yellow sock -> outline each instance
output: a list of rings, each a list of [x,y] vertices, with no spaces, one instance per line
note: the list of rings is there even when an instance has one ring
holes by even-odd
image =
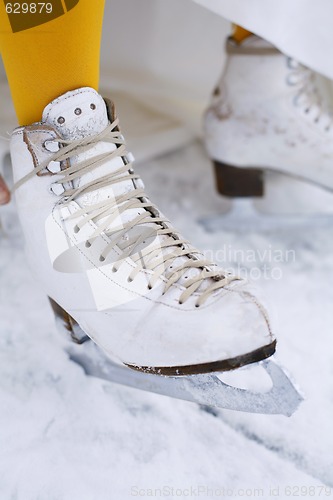
[[[7,75],[15,108],[20,125],[25,125],[40,120],[43,108],[52,100],[67,91],[84,86],[89,86],[98,90],[100,54],[100,46],[104,6],[104,0],[52,0],[44,4],[31,1],[21,2],[4,2],[0,2],[0,49]],[[16,13],[10,12],[16,8]]]
[[[233,24],[233,30],[232,37],[236,42],[240,44],[241,43],[247,38],[252,35],[252,32],[249,31],[245,29],[238,25]]]

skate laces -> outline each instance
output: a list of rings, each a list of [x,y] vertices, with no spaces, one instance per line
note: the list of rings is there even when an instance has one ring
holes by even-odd
[[[313,121],[316,123],[321,123],[325,131],[329,131],[331,129],[333,121],[333,117],[331,112],[325,108],[325,103],[324,103],[316,82],[315,73],[291,57],[287,57],[287,65],[290,71],[287,77],[287,82],[289,85],[298,87],[298,92],[294,100],[295,105],[303,107],[305,113],[307,114],[311,113],[313,116]]]
[[[100,235],[104,236],[105,246],[99,257],[100,262],[104,262],[117,244],[122,253],[112,265],[115,273],[129,256],[136,265],[128,276],[128,281],[132,282],[142,269],[151,271],[147,284],[148,289],[152,289],[160,277],[165,283],[163,294],[173,285],[180,281],[181,293],[179,299],[180,304],[185,302],[195,293],[197,297],[196,307],[201,306],[213,294],[239,278],[228,272],[224,272],[208,259],[179,234],[146,196],[139,175],[135,174],[128,156],[123,136],[118,128],[119,120],[116,119],[101,132],[95,135],[73,140],[57,138],[53,140],[61,146],[58,151],[15,184],[14,191],[47,167],[51,161],[58,162],[65,162],[86,152],[102,141],[116,145],[114,150],[101,153],[82,161],[77,161],[55,175],[59,178],[53,184],[61,184],[64,188],[59,205],[65,206],[76,200],[81,208],[68,216],[66,220],[80,218],[73,229],[77,234],[86,224],[93,223],[94,230],[85,244],[88,249]],[[126,181],[131,181],[132,188],[118,195],[108,197],[99,202],[86,204],[81,201],[83,195]],[[72,185],[86,174],[94,171],[99,167],[119,157],[122,159],[122,166],[101,176],[76,187]],[[124,221],[121,215],[133,210],[137,212],[134,217]],[[140,226],[140,234],[134,230]],[[121,220],[120,224],[111,226]],[[106,235],[110,242],[105,240]]]

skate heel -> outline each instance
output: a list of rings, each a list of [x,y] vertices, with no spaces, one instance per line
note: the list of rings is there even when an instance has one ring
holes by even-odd
[[[217,190],[221,195],[233,198],[239,197],[243,198],[256,197],[261,198],[264,194],[264,174],[263,170],[254,168],[247,168],[235,167],[215,160],[213,161]]]
[[[62,308],[55,301],[49,297],[49,300],[55,316],[57,326],[62,332],[66,331],[65,332],[70,335],[73,341],[78,344],[82,344],[90,339],[89,338],[74,319]]]
[[[231,198],[253,198],[253,204],[255,209],[261,213],[272,214],[310,215],[333,214],[333,192],[306,180],[293,177],[284,173],[264,169],[235,167],[218,161],[214,161],[214,166],[217,190],[221,195]]]
[[[199,222],[207,232],[227,231],[238,232],[265,232],[269,233],[288,228],[296,228],[314,226],[331,226],[333,221],[333,192],[307,181],[292,177],[286,174],[264,170],[263,175],[264,192],[262,196],[244,196],[238,194],[231,200],[225,200],[229,204],[226,210],[216,215],[201,218]]]

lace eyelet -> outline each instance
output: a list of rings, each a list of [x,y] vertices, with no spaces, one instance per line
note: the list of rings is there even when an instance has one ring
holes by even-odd
[[[201,306],[199,304],[195,304],[195,307],[198,308]]]
[[[179,301],[181,300],[177,301],[179,302],[179,305],[183,305],[183,301]]]
[[[305,114],[308,114],[310,110],[309,108],[306,108],[304,111]]]
[[[113,274],[114,273],[115,273],[119,270],[114,267],[112,269]]]
[[[54,139],[46,139],[43,144],[43,148],[47,151],[53,153],[58,152],[60,148],[59,143]]]
[[[73,230],[75,234],[79,233],[80,229],[77,225],[73,227],[75,228]]]
[[[85,242],[85,247],[88,248],[92,247],[91,246],[91,243],[88,241]]]
[[[146,286],[148,287],[147,288],[150,290],[153,288],[150,284]]]
[[[106,260],[105,257],[101,256],[100,255],[99,260],[100,262],[104,262]]]
[[[128,277],[127,280],[128,283],[132,283],[133,281],[133,279]]]
[[[61,173],[61,167],[60,162],[54,161],[50,161],[50,162],[46,168],[50,173],[55,174]]]
[[[49,189],[52,194],[56,196],[62,196],[65,191],[65,190],[62,184],[58,183],[59,182],[55,182],[50,185]]]

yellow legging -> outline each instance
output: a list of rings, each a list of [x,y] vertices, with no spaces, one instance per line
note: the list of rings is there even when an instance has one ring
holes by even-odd
[[[5,67],[19,124],[24,125],[40,120],[43,109],[50,101],[65,92],[83,86],[89,86],[98,89],[101,33],[105,0],[49,0],[47,13],[45,9],[42,13],[30,12],[32,5],[36,5],[38,10],[41,4],[32,0],[13,2],[0,0],[0,49]],[[238,26],[234,26],[233,38],[240,43],[251,33]],[[9,192],[0,176],[0,205],[9,201]],[[21,13],[11,13],[10,9],[17,8],[14,4],[21,4]],[[23,12],[23,6],[29,6],[29,12]]]
[[[241,43],[252,34],[251,32],[238,25],[233,24],[233,31],[232,36],[234,40],[238,43]]]
[[[104,6],[104,0],[52,0],[47,3],[49,14],[43,7],[42,12],[34,12],[36,4],[36,10],[41,9],[41,3],[29,1],[22,2],[7,2],[7,9],[5,3],[0,0],[0,48],[19,124],[24,125],[40,120],[43,109],[50,101],[67,91],[84,86],[89,86],[98,89],[99,76],[100,46]],[[11,9],[15,8],[19,10],[16,4],[20,4],[20,12],[10,13]],[[27,4],[30,12],[23,12]]]

